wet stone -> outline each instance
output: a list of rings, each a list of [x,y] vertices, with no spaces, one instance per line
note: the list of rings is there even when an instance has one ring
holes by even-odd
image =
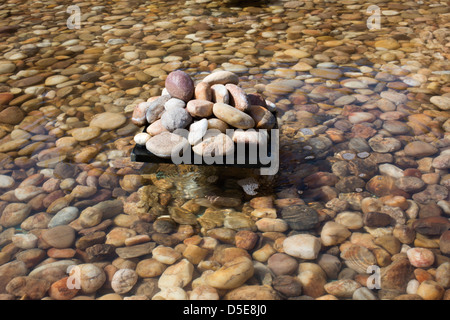
[[[450,110],[450,98],[445,96],[434,96],[430,98],[430,102],[442,110]]]
[[[132,246],[117,248],[116,251],[117,255],[122,258],[125,259],[129,259],[139,257],[151,253],[154,248],[155,248],[156,244],[154,242],[150,242],[133,246]]]
[[[105,244],[96,244],[94,245],[89,247],[85,249],[89,262],[93,262],[109,260],[115,257],[115,248],[113,245]]]
[[[401,145],[400,141],[394,138],[372,137],[368,142],[373,151],[381,153],[387,153],[396,151],[400,149]]]
[[[99,114],[95,115],[93,119],[91,120],[90,125],[92,127],[97,127],[103,130],[111,130],[116,129],[122,126],[126,121],[126,117],[122,114],[118,113],[106,112]]]
[[[332,80],[336,80],[340,78],[342,76],[342,72],[340,70],[334,69],[322,69],[318,68],[316,69],[312,69],[309,71],[313,76],[323,78]]]
[[[14,125],[18,124],[24,119],[25,115],[23,111],[20,108],[16,107],[8,107],[0,112],[0,122],[2,123]]]
[[[409,193],[413,193],[417,192],[421,190],[425,187],[425,183],[423,180],[413,176],[408,176],[404,177],[400,177],[395,183],[396,186],[400,189],[404,191]]]
[[[44,231],[42,235],[43,240],[49,245],[56,248],[60,249],[67,248],[71,247],[75,240],[76,234],[75,230],[71,226],[60,225],[62,226],[57,226]]]
[[[76,171],[76,167],[73,165],[67,163],[61,162],[63,163],[58,163],[55,167],[53,171],[53,174],[56,178],[61,179],[74,178],[75,176]]]
[[[406,145],[404,149],[405,154],[408,156],[420,158],[427,157],[433,155],[438,152],[438,149],[430,144],[425,142],[419,141],[415,141]]]
[[[93,82],[91,83],[98,81],[99,79],[103,74],[100,72],[95,71],[93,72],[89,72],[84,74],[80,76],[80,81],[85,82]]]
[[[237,75],[229,71],[218,71],[212,73],[204,78],[202,81],[211,85],[211,86],[215,84],[227,84],[229,83],[238,85],[237,84],[239,83],[239,79]]]
[[[426,218],[418,219],[412,223],[412,225],[415,231],[424,235],[428,235],[432,236],[441,235],[445,232],[450,228],[450,222],[444,217],[430,217]]]
[[[291,256],[298,258],[310,260],[308,259],[316,259],[321,248],[321,244],[319,239],[311,235],[307,234],[300,234],[298,235],[290,236],[284,240],[283,244],[283,248],[286,253]]]
[[[291,229],[296,230],[307,230],[311,229],[315,227],[319,220],[318,214],[316,210],[305,205],[299,206],[293,206],[284,208],[281,212],[281,216],[288,224]]]
[[[101,132],[101,129],[97,127],[86,127],[82,128],[79,128],[72,130],[72,135],[77,141],[81,141],[82,142],[91,140],[99,136]]]
[[[392,219],[390,215],[380,212],[368,212],[364,214],[364,224],[369,227],[383,227],[387,226],[391,224],[393,220]]]

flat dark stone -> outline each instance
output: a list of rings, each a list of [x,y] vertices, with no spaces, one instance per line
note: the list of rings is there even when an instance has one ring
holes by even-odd
[[[11,26],[1,26],[0,29],[0,34],[5,33],[12,34],[10,33],[14,33],[21,27],[17,25],[13,25]]]
[[[156,247],[156,243],[154,242],[149,242],[147,243],[141,244],[133,246],[117,248],[116,251],[117,255],[121,258],[126,259],[134,258],[149,254],[150,254],[155,247]]]
[[[88,256],[89,261],[91,262],[95,262],[111,260],[115,255],[115,246],[107,244],[96,244],[86,249],[86,252]]]
[[[415,231],[421,234],[433,236],[440,235],[446,231],[450,229],[450,222],[447,218],[443,217],[428,217],[426,218],[418,219],[412,225]]]
[[[390,225],[393,221],[393,219],[387,214],[379,212],[369,212],[364,215],[363,220],[365,225],[369,227],[384,227]]]
[[[84,74],[80,77],[80,81],[85,82],[94,82],[98,81],[98,79],[103,75],[101,72],[97,72],[93,71],[95,72],[89,72],[85,74]]]
[[[287,222],[291,229],[299,231],[313,229],[319,221],[319,217],[316,210],[306,205],[298,205],[284,208],[281,213],[281,218]]]

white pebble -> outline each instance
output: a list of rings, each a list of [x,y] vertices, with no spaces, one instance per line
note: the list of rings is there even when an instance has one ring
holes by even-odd
[[[151,136],[148,134],[143,132],[135,135],[134,140],[136,144],[141,145],[145,145],[148,140],[149,140]]]
[[[408,282],[406,290],[407,294],[416,294],[417,292],[417,290],[420,284],[418,280],[413,279]]]
[[[205,135],[207,131],[208,127],[208,122],[206,118],[204,118],[199,121],[195,122],[194,123],[190,125],[189,131],[188,140],[191,145],[194,145],[200,142]]]
[[[14,184],[14,179],[11,177],[4,175],[0,175],[0,189],[6,189],[11,188]]]
[[[114,291],[119,294],[123,294],[129,292],[133,287],[136,283],[138,279],[138,275],[137,274],[134,270],[130,269],[119,269],[114,275],[111,281],[111,286]]]

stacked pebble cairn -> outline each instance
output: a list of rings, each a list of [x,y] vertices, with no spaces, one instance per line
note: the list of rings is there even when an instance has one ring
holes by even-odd
[[[178,70],[172,72],[167,76],[164,89],[161,96],[151,97],[145,102],[141,102],[135,107],[132,118],[133,123],[139,126],[145,126],[145,131],[137,134],[134,139],[137,145],[145,145],[146,149],[154,155],[161,158],[170,158],[174,149],[181,150],[186,150],[191,147],[193,152],[200,156],[212,156],[216,157],[227,156],[234,153],[235,143],[258,143],[258,129],[271,129],[276,125],[275,105],[258,94],[246,94],[243,89],[238,86],[239,78],[236,74],[228,71],[218,71],[210,74],[195,86],[189,75],[182,71]],[[233,130],[233,135],[227,134],[227,129],[243,129],[241,130]]]

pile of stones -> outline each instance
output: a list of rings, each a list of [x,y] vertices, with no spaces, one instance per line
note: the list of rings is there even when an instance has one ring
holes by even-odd
[[[165,87],[161,96],[152,97],[147,100],[136,105],[132,118],[133,123],[139,126],[145,126],[144,132],[138,133],[134,139],[137,145],[145,145],[148,151],[161,158],[168,158],[180,151],[191,147],[194,153],[201,156],[213,156],[217,157],[226,156],[234,153],[236,142],[259,144],[259,129],[272,129],[276,124],[277,120],[274,114],[276,110],[275,104],[265,100],[260,94],[246,94],[244,90],[238,86],[239,78],[236,74],[228,71],[219,71],[208,75],[201,81],[196,86],[190,76],[181,70],[170,72],[165,81]]]

